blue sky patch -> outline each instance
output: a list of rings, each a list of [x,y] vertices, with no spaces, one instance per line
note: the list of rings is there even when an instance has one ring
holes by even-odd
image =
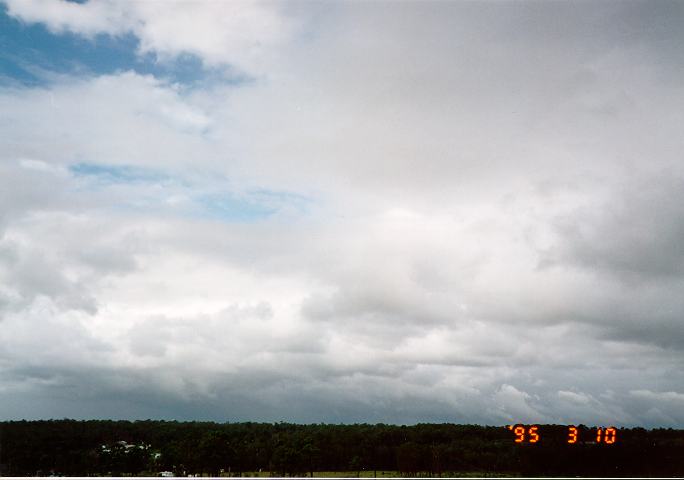
[[[101,184],[130,183],[157,183],[170,180],[169,176],[154,170],[131,166],[120,166],[104,165],[85,163],[70,165],[69,170],[74,176],[81,177],[89,177],[96,180]]]
[[[227,221],[248,222],[280,215],[291,217],[292,215],[299,216],[306,214],[312,201],[309,197],[290,192],[261,189],[249,190],[245,192],[237,192],[227,189],[195,196],[199,214],[204,217]]]
[[[269,217],[277,212],[277,208],[259,203],[254,201],[255,199],[241,197],[229,192],[218,193],[198,196],[197,199],[198,212],[201,217],[211,218],[226,221],[248,222]]]
[[[103,191],[110,188],[130,186],[119,207],[127,209],[143,208],[147,211],[158,211],[192,217],[231,222],[253,222],[280,214],[289,216],[305,214],[311,202],[310,198],[298,193],[257,188],[243,191],[234,188],[228,179],[214,176],[210,177],[192,176],[193,180],[163,172],[158,170],[127,165],[104,165],[88,163],[79,163],[70,166],[69,170],[74,177],[84,180],[89,191]],[[170,202],[171,198],[184,200]],[[152,184],[155,188],[149,189]]]
[[[0,84],[16,83],[27,86],[41,86],[50,83],[50,73],[77,75],[103,75],[126,71],[133,71],[144,75],[148,74],[190,87],[219,82],[239,85],[251,82],[251,78],[225,68],[218,69],[206,68],[198,57],[190,54],[181,55],[172,60],[161,62],[152,54],[138,55],[139,40],[132,34],[113,36],[101,34],[90,40],[69,32],[54,34],[41,24],[29,24],[8,16],[6,5],[0,5]]]

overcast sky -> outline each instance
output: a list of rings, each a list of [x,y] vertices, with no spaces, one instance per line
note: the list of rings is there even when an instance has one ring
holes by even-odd
[[[326,422],[570,423],[684,427],[684,2],[495,2],[224,2],[0,0],[0,419],[87,418]]]

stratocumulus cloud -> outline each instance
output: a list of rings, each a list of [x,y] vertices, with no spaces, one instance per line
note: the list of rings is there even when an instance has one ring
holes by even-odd
[[[683,427],[684,197],[681,30],[682,3],[452,3],[438,2],[361,3],[179,2],[85,2],[4,0],[3,15],[11,45],[0,80],[0,399],[4,418],[159,418],[320,422],[458,422],[500,424],[516,421]],[[130,50],[131,58],[112,65],[89,64],[88,49],[114,55],[115,48]],[[26,32],[64,43],[39,55],[21,41]],[[188,57],[205,81],[183,82]]]

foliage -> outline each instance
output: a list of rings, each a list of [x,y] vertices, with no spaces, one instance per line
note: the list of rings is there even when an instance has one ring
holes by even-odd
[[[249,423],[228,423],[157,421],[96,421],[50,420],[46,421],[17,421],[0,423],[0,474],[14,476],[53,475],[83,476],[96,475],[154,475],[162,471],[171,471],[178,475],[194,474],[263,476],[268,472],[275,475],[305,476],[320,472],[344,472],[348,475],[367,477],[395,475],[410,476],[450,476],[477,473],[481,475],[573,476],[682,476],[684,472],[684,430],[619,429],[619,441],[612,445],[598,445],[591,442],[568,446],[562,439],[563,426],[542,426],[547,438],[560,438],[536,444],[516,444],[507,428],[448,424],[422,424],[411,426],[383,425],[313,425]]]

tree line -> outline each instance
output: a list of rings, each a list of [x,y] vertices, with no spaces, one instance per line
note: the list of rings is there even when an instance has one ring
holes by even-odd
[[[70,476],[125,475],[156,475],[165,470],[176,475],[251,476],[258,473],[282,476],[312,476],[317,472],[345,472],[352,476],[383,476],[389,473],[404,476],[456,476],[465,474],[527,476],[684,476],[684,431],[668,429],[619,429],[616,442],[611,445],[582,442],[569,446],[563,437],[566,427],[549,425],[539,427],[544,440],[537,443],[515,443],[512,431],[505,427],[445,424],[421,424],[409,426],[356,424],[352,425],[268,423],[227,423],[162,421],[49,420],[0,422],[0,474],[7,476],[65,475]]]

